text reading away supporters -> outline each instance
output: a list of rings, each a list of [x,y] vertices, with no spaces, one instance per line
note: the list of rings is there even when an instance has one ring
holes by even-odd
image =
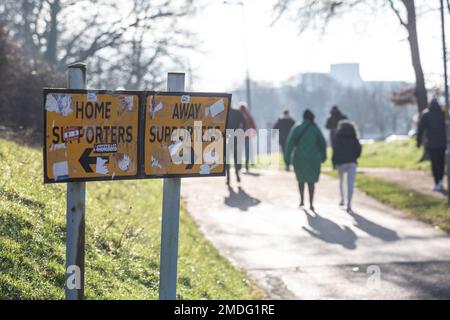
[[[55,89],[44,89],[44,179],[45,183],[60,182],[151,178],[175,176],[201,176],[224,175],[225,147],[224,135],[231,98],[230,94],[184,93],[159,93],[153,92]]]

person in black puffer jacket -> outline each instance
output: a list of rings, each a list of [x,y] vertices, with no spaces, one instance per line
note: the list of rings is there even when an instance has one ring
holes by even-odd
[[[357,130],[353,122],[346,120],[341,120],[338,125],[334,139],[332,162],[334,167],[338,170],[340,181],[340,194],[341,198],[340,205],[344,206],[344,175],[347,174],[347,210],[350,214],[352,211],[352,199],[355,180],[356,176],[357,160],[360,157],[362,149],[361,144],[359,143]]]
[[[445,162],[446,138],[445,116],[443,111],[437,100],[433,98],[428,108],[423,114],[418,125],[417,140],[417,147],[420,147],[424,133],[425,133],[427,139],[425,144],[426,150],[431,160],[433,176],[435,181],[434,191],[443,191],[443,186],[442,182],[444,174]]]

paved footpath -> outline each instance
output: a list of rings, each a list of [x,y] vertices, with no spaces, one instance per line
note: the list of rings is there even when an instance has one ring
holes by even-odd
[[[360,192],[356,192],[354,207],[356,213],[351,215],[338,207],[338,184],[336,179],[323,175],[317,187],[316,204],[316,213],[300,209],[296,182],[292,172],[266,170],[243,176],[240,188],[232,179],[233,188],[227,188],[224,178],[183,179],[182,192],[187,208],[205,235],[233,264],[246,271],[249,276],[274,299],[427,299],[450,298],[450,237],[440,230],[409,218],[401,213],[383,205]]]

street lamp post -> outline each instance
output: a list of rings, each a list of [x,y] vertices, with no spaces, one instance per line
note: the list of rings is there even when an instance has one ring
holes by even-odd
[[[450,113],[449,106],[449,93],[448,80],[447,57],[446,47],[445,30],[445,26],[444,5],[444,1],[440,0],[441,25],[442,37],[443,54],[444,70],[444,74],[445,96],[445,110]],[[450,115],[447,119],[447,146],[446,150],[447,168],[447,190],[450,186],[450,169],[449,171],[450,165]],[[448,190],[448,202],[450,205],[450,193]]]
[[[245,4],[243,0],[241,1],[236,1],[238,2],[230,1],[225,1],[222,3],[232,5],[237,5],[241,6],[242,10],[243,31],[244,53],[245,58],[246,74],[245,81],[246,95],[247,105],[250,112],[251,110],[251,105],[252,107],[251,98],[251,85],[249,68],[248,53],[247,41],[246,18],[246,13]]]

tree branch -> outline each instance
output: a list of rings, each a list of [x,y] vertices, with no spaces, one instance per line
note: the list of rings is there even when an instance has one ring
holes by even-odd
[[[398,9],[396,8],[393,0],[388,0],[388,2],[391,8],[397,17],[401,25],[405,27],[406,28],[408,28],[408,25],[401,16],[401,15]]]

